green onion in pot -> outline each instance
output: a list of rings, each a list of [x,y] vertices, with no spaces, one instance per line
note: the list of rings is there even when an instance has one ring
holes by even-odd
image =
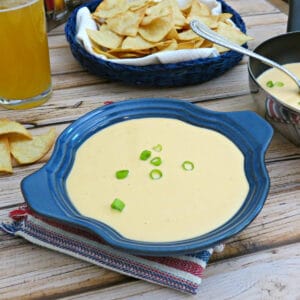
[[[274,83],[274,86],[279,87],[283,87],[284,85],[284,83],[279,81],[278,81]]]

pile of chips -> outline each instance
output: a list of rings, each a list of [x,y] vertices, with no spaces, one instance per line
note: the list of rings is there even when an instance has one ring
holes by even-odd
[[[93,19],[97,22],[99,30],[93,30],[87,29],[87,33],[92,43],[94,51],[105,56],[110,59],[123,58],[135,58],[144,56],[161,51],[215,47],[221,53],[229,50],[214,44],[200,37],[191,30],[189,23],[191,20],[196,19],[204,23],[210,28],[228,39],[241,45],[251,39],[234,26],[230,19],[232,15],[228,13],[222,13],[218,15],[212,15],[209,7],[198,0],[190,0],[185,7],[179,7],[178,0],[103,0],[92,14]]]
[[[45,134],[41,135],[33,136],[29,133],[24,126],[17,122],[6,119],[0,119],[0,172],[11,173],[13,172],[12,163],[12,157],[19,165],[28,164],[38,161],[41,158],[50,150],[54,143],[56,138],[56,133],[55,129],[51,129]]]

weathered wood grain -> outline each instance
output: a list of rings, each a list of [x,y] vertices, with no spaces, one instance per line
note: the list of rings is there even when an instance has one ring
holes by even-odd
[[[183,88],[170,88],[160,89],[158,93],[156,88],[147,88],[129,87],[120,83],[110,83],[106,80],[86,73],[71,55],[69,48],[53,48],[51,52],[53,75],[54,92],[50,101],[41,107],[23,113],[24,118],[23,122],[29,122],[33,119],[37,122],[49,116],[59,122],[70,121],[68,117],[73,116],[73,106],[82,100],[83,104],[80,109],[74,110],[82,114],[100,105],[103,101],[110,100],[116,101],[130,98],[147,97],[167,97],[180,98],[192,101],[200,101],[204,100],[230,97],[240,95],[245,95],[249,92],[248,85],[246,60],[222,76],[204,84]],[[0,117],[5,117],[14,118],[15,112],[0,108]],[[266,22],[267,18],[260,17],[263,23],[259,27],[262,32],[268,32]],[[272,22],[269,26],[275,26]],[[283,25],[279,26],[283,31]],[[90,107],[85,107],[90,104],[93,105]],[[110,93],[113,89],[114,93]],[[29,120],[26,116],[30,116]],[[253,24],[258,21],[255,20]]]
[[[103,289],[99,289],[89,292],[63,298],[64,300],[95,299],[107,300],[120,299],[140,299],[144,300],[161,299],[221,299],[287,299],[294,300],[299,299],[300,295],[298,287],[298,271],[300,264],[299,249],[300,243],[289,246],[276,248],[241,257],[228,260],[209,265],[197,296],[190,296],[171,290],[140,281],[134,281]]]
[[[152,97],[159,98],[171,98],[187,100],[193,102],[215,99],[222,99],[234,96],[247,94],[249,90],[246,66],[240,64],[222,76],[206,83],[187,87],[167,88],[151,88],[146,88],[127,86],[123,84],[103,82],[98,84],[94,84],[55,90],[50,100],[43,105],[32,110],[22,111],[22,114],[17,114],[13,111],[0,109],[0,117],[6,117],[20,121],[23,123],[34,122],[39,125],[53,123],[69,121],[76,119],[82,114],[102,105],[106,101],[118,101],[127,99]],[[74,110],[74,105],[81,101],[83,103]]]
[[[90,287],[96,287],[106,286],[112,283],[116,284],[118,282],[125,279],[125,276],[100,268],[95,267],[65,255],[59,255],[53,251],[49,251],[33,245],[28,244],[21,247],[16,246],[13,251],[5,251],[5,249],[0,252],[1,263],[1,269],[6,271],[0,273],[0,291],[1,299],[45,299],[50,296],[54,297],[67,291],[78,292],[83,291]]]
[[[277,8],[282,12],[286,14],[288,14],[289,10],[289,7],[287,2],[288,2],[287,0],[281,1],[283,0],[269,0],[267,1],[271,3],[271,4]]]
[[[87,276],[86,281],[84,285],[86,289],[95,288],[100,284],[97,280],[95,281],[96,274],[102,275],[103,270],[85,263],[51,252],[32,245],[20,239],[13,239],[4,234],[0,234],[0,269],[10,269],[0,279],[0,292],[15,295],[15,285],[22,285],[22,292],[18,291],[20,297],[25,294],[29,288],[32,297],[39,297],[41,285],[45,295],[51,292],[46,284],[46,279],[51,275],[52,288],[54,286],[53,294],[64,292],[70,293],[74,290],[77,291],[78,283],[82,281],[82,276]],[[286,190],[271,190],[264,208],[261,213],[251,225],[245,230],[227,242],[227,245],[223,253],[215,255],[213,259],[218,261],[223,259],[241,255],[258,250],[300,241],[299,229],[300,223],[300,208],[298,202],[300,195],[299,172],[290,188],[285,182],[281,182],[282,187]],[[113,284],[124,279],[117,276],[112,279],[110,274],[109,277],[113,281],[106,282],[103,277],[101,280],[102,285]],[[0,218],[7,214],[10,209],[1,210]],[[274,163],[286,170],[290,167],[289,165],[283,166],[283,164]],[[58,261],[60,265],[56,268],[52,261]],[[269,170],[271,178],[276,178],[273,173],[273,170]],[[36,281],[33,283],[29,280],[33,275]],[[289,179],[283,172],[281,177]],[[35,273],[37,266],[41,274]],[[72,277],[72,284],[66,279]]]
[[[276,133],[267,152],[266,157],[274,191],[274,192],[281,191],[287,185],[291,188],[300,183],[299,175],[300,169],[299,164],[300,152],[300,148],[295,146],[280,135],[280,134]],[[0,175],[0,207],[5,207],[9,205],[14,205],[22,202],[22,197],[19,186],[22,179],[36,170],[41,167],[44,162],[47,161],[51,153],[51,152],[39,163],[27,166],[14,166],[14,175]],[[222,100],[209,101],[198,104],[200,106],[219,111],[226,111],[231,110],[235,111],[240,110],[253,109],[251,101],[247,95],[242,97],[233,98]],[[68,124],[50,124],[49,126],[31,129],[32,134],[34,135],[43,133],[47,131],[49,127],[56,127],[58,135]],[[63,116],[64,122],[66,117],[74,119],[75,115],[71,116]],[[52,120],[57,121],[59,120],[58,116],[54,116]],[[29,113],[29,117],[32,118],[29,111],[25,111],[23,115]],[[284,162],[281,168],[281,160],[288,160]],[[51,122],[50,116],[45,121]],[[282,168],[286,168],[284,170],[284,177],[283,174]],[[89,108],[83,108],[88,112]],[[44,114],[43,118],[47,118]],[[75,110],[81,109],[80,107]]]
[[[267,166],[271,180],[271,189],[265,205],[258,217],[244,231],[227,241],[225,250],[220,254],[215,254],[206,272],[199,296],[191,297],[154,285],[139,281],[33,245],[20,238],[15,238],[0,232],[0,299],[52,299],[56,298],[75,299],[178,299],[186,298],[197,299],[290,299],[300,299],[297,282],[299,266],[299,256],[300,226],[300,147],[294,146],[276,132],[266,156]],[[221,77],[204,84],[181,88],[169,88],[161,89],[130,87],[88,74],[76,61],[71,54],[63,32],[64,24],[49,33],[49,42],[53,77],[54,95],[48,103],[36,109],[17,112],[0,109],[0,118],[7,117],[24,123],[35,134],[41,133],[51,127],[55,127],[59,133],[71,122],[85,113],[102,105],[107,100],[120,101],[125,99],[147,97],[166,97],[186,100],[209,109],[220,111],[255,110],[249,92],[247,74],[247,59]],[[256,39],[248,44],[251,49],[262,41],[285,31],[287,17],[265,0],[227,0],[241,14],[247,25],[248,33]],[[28,166],[16,166],[14,175],[9,176],[0,176],[0,220],[4,219],[8,212],[23,202],[19,186],[22,179],[42,166],[49,159],[50,152],[41,162]],[[274,4],[281,0],[269,0]]]
[[[11,297],[17,297],[25,299],[51,295],[58,295],[62,293],[75,293],[79,292],[83,289],[97,289],[111,284],[114,285],[121,281],[126,280],[123,276],[113,273],[80,261],[30,244],[25,241],[18,238],[12,239],[3,234],[0,237],[0,251],[0,269],[8,271],[0,275],[0,291],[1,295],[8,295]],[[268,199],[265,207],[259,216],[246,230],[230,240],[225,248],[224,252],[215,256],[213,260],[221,261],[225,258],[239,256],[262,249],[300,241],[299,229],[300,221],[300,209],[297,205],[297,199],[299,199],[300,193],[295,191],[289,193],[272,195]],[[51,278],[51,284],[47,284],[50,276]],[[282,205],[285,205],[285,209],[282,213]],[[34,282],[30,281],[33,276]]]

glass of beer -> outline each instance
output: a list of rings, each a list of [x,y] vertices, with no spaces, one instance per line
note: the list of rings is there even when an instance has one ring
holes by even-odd
[[[52,90],[51,85],[51,80],[48,45],[46,30],[46,24],[43,0],[0,0],[0,105],[10,109],[23,109],[35,107],[44,103],[49,99]]]

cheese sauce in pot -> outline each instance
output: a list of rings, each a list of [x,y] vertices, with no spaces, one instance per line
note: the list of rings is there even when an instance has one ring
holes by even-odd
[[[275,68],[270,68],[261,74],[257,79],[258,83],[269,93],[278,99],[282,102],[295,109],[300,111],[300,97],[299,90],[295,82],[287,75],[281,71]],[[284,67],[293,73],[300,79],[300,63],[291,63],[283,65]]]
[[[78,149],[73,166],[67,178],[66,187],[71,202],[82,215],[98,220],[112,227],[123,236],[130,239],[149,242],[168,242],[192,238],[206,233],[215,229],[225,223],[239,210],[247,196],[249,187],[244,168],[244,156],[235,144],[218,132],[188,124],[179,120],[163,118],[145,118],[126,121],[110,126],[98,132],[85,141]],[[122,212],[111,208],[111,204],[115,198],[121,199],[126,205]],[[160,169],[162,177],[156,180],[150,178],[149,173],[154,169]],[[139,159],[140,153],[144,150],[151,150],[151,157],[145,161]],[[129,170],[128,176],[123,179],[117,179],[115,173],[119,170]],[[185,160],[193,163],[195,169],[188,171],[183,169],[182,164]],[[161,166],[154,166],[150,162],[153,157],[160,157],[162,161]],[[152,148],[158,144],[162,144],[162,151],[156,152]]]

